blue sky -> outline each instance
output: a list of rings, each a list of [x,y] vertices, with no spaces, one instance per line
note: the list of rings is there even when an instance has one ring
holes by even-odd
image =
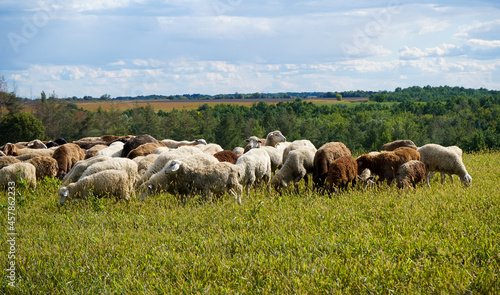
[[[0,4],[0,73],[8,81],[10,90],[16,89],[21,97],[38,98],[42,90],[60,97],[109,94],[113,97],[158,94],[202,93],[202,94],[305,91],[392,90],[397,87],[450,85],[474,88],[500,89],[500,3],[496,1],[405,1],[401,0],[375,1],[223,0],[104,0],[97,1],[54,0],[3,0]]]

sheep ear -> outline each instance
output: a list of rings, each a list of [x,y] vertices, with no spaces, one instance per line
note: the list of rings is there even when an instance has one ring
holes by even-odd
[[[177,162],[172,162],[170,167],[169,172],[171,172],[179,170],[180,166],[181,165]]]
[[[249,139],[246,139],[245,142],[250,142]]]
[[[262,139],[261,141],[259,138],[258,143],[262,143]]]

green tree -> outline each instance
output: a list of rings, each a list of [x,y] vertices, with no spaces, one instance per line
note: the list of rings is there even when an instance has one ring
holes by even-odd
[[[343,99],[341,94],[336,94],[336,97],[337,101],[342,101]]]
[[[0,144],[4,144],[8,142],[30,141],[36,139],[44,139],[45,129],[41,121],[37,119],[30,113],[23,112],[6,115],[0,122],[0,130],[3,130],[0,134]]]

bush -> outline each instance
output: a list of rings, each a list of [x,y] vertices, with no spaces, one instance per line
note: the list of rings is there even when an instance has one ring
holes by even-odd
[[[3,130],[0,134],[0,144],[4,144],[8,142],[30,141],[36,139],[41,139],[44,137],[45,129],[41,121],[37,119],[30,113],[23,112],[21,113],[9,114],[2,118],[0,122],[0,130]]]

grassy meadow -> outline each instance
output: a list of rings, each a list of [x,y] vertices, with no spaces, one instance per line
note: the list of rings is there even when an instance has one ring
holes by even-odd
[[[448,181],[442,186],[436,175],[430,189],[424,186],[406,190],[383,186],[372,190],[352,189],[337,195],[319,195],[302,184],[300,195],[288,190],[282,196],[273,191],[269,196],[263,188],[252,190],[250,196],[244,195],[242,206],[237,205],[229,195],[209,203],[194,198],[182,206],[174,196],[164,194],[151,197],[144,202],[134,199],[129,203],[92,198],[59,206],[57,196],[58,180],[41,181],[35,190],[25,189],[21,183],[16,186],[16,287],[10,287],[4,274],[0,283],[0,294],[158,294],[166,293],[183,294],[240,294],[322,294],[326,293],[371,294],[500,294],[500,152],[483,152],[464,155],[464,162],[473,180],[472,187],[465,189],[455,177],[455,187]],[[7,218],[7,192],[1,192],[1,217],[2,231],[0,264],[3,270],[8,267]]]

